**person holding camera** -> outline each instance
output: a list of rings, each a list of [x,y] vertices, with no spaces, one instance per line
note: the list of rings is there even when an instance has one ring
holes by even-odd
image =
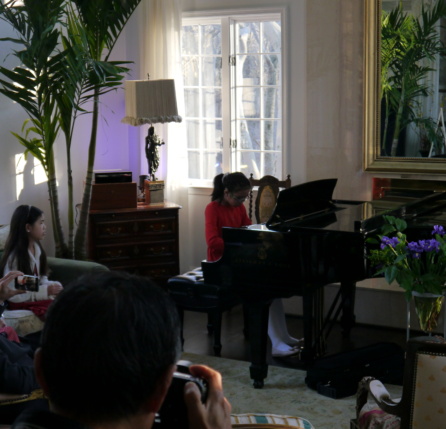
[[[26,412],[21,414],[12,426],[17,429],[36,428],[91,428],[126,429],[151,428],[169,390],[181,351],[180,326],[176,308],[168,295],[146,278],[118,272],[112,271],[85,275],[64,288],[49,308],[42,335],[41,344],[35,355],[36,376],[50,402],[52,412]],[[185,402],[187,413],[183,416],[176,416],[180,421],[175,427],[226,429],[231,427],[230,417],[231,407],[223,393],[221,375],[209,367],[193,364],[190,368],[191,375],[205,381],[207,385],[207,397],[205,402],[196,383],[186,382],[177,401]],[[164,419],[161,414],[161,426]]]

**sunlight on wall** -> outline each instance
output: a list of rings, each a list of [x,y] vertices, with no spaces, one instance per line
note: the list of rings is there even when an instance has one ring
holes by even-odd
[[[18,201],[20,194],[24,188],[24,170],[27,162],[23,154],[15,154],[16,176],[16,197]],[[47,180],[45,172],[40,162],[35,158],[33,158],[33,167],[31,173],[34,178],[34,185],[37,185],[46,182]]]
[[[16,175],[16,197],[18,201],[20,194],[24,187],[24,182],[23,173],[26,162],[24,158],[23,154],[17,154],[15,155]]]
[[[37,185],[43,183],[47,181],[47,178],[44,170],[43,167],[39,161],[35,158],[34,159],[34,166],[33,170],[34,180],[34,184]]]

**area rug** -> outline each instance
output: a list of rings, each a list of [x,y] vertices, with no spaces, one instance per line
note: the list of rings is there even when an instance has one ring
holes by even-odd
[[[262,389],[254,389],[249,374],[249,362],[239,361],[209,356],[205,356],[188,353],[183,353],[182,359],[195,363],[207,365],[217,370],[222,374],[225,394],[232,406],[232,413],[271,413],[297,416],[302,417],[310,421],[316,429],[350,429],[350,419],[355,417],[355,396],[340,399],[333,399],[320,395],[306,386],[304,381],[306,372],[297,369],[269,366],[268,376]],[[401,396],[401,386],[386,385],[392,397],[397,398]]]

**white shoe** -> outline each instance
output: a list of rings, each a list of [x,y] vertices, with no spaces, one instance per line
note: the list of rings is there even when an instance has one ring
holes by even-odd
[[[275,357],[289,357],[294,356],[300,354],[301,350],[301,348],[299,347],[293,347],[288,350],[277,350],[272,352],[272,356]]]

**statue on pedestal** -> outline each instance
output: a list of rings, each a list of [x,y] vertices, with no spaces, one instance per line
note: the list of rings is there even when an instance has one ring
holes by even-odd
[[[145,140],[145,150],[148,163],[148,171],[150,180],[154,181],[158,180],[156,179],[155,174],[159,166],[159,154],[158,147],[165,144],[163,140],[162,140],[155,134],[153,125],[152,127],[151,125],[148,131],[148,134]]]

